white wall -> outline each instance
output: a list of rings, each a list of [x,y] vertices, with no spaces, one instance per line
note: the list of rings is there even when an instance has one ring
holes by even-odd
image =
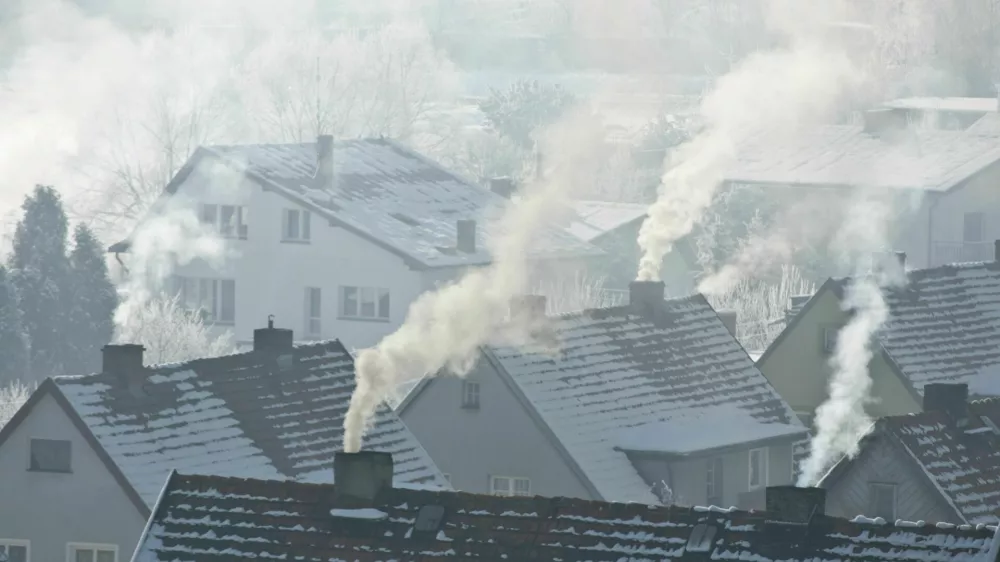
[[[934,257],[934,265],[955,261],[947,258],[957,255],[967,261],[991,261],[993,257],[993,241],[1000,238],[1000,164],[993,164],[966,184],[942,196],[932,210],[931,222],[932,248],[941,248]],[[981,212],[985,214],[984,243],[977,245],[968,245],[963,254],[955,254],[945,249],[949,247],[956,248],[963,240],[965,212]]]
[[[94,451],[51,396],[45,396],[0,448],[0,539],[30,540],[30,560],[35,561],[66,561],[68,542],[111,544],[118,545],[118,561],[128,561],[146,522],[136,506],[131,502]],[[71,444],[71,474],[28,471],[30,438],[69,440]]]

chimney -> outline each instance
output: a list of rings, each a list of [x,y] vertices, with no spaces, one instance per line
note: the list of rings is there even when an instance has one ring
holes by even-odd
[[[629,285],[629,306],[635,313],[642,314],[647,314],[659,310],[664,299],[665,289],[665,284],[661,281],[632,281]]]
[[[493,193],[508,199],[510,199],[512,195],[516,190],[516,189],[513,179],[508,177],[499,177],[495,178],[490,178],[489,183],[490,189]]]
[[[896,251],[894,252],[877,252],[872,254],[871,272],[877,274],[885,271],[886,267],[898,267],[900,273],[905,272],[906,258],[906,252]]]
[[[293,331],[289,329],[282,329],[274,327],[273,315],[268,315],[268,328],[255,329],[253,335],[253,351],[285,352],[290,351],[294,348],[293,343]]]
[[[456,247],[458,251],[471,254],[476,252],[476,221],[469,219],[461,219],[457,221],[456,230]]]
[[[968,385],[963,383],[928,383],[923,386],[923,412],[941,411],[946,413],[953,421],[958,428],[967,425],[969,416],[968,405]]]
[[[335,189],[334,164],[334,158],[333,135],[319,135],[317,138],[317,163],[316,180],[320,189]]]
[[[103,373],[125,378],[130,378],[143,373],[143,355],[145,348],[139,344],[109,344],[102,347],[103,363],[102,369]]]
[[[768,520],[781,523],[802,524],[808,524],[815,515],[825,515],[825,509],[826,489],[814,487],[799,487],[787,485],[767,487],[765,491],[765,505]]]
[[[544,176],[544,157],[540,147],[536,145],[535,152],[535,180],[542,180]]]
[[[891,108],[869,109],[863,113],[864,132],[877,137],[881,137],[885,135],[905,129],[907,125],[907,117],[905,112]]]
[[[547,301],[545,295],[519,295],[512,298],[510,304],[510,316],[512,319],[517,318],[535,318],[544,317],[546,313]]]
[[[999,262],[1000,262],[1000,240],[995,240],[994,245],[994,261]]]
[[[726,309],[724,310],[718,310],[717,314],[730,333],[736,338],[737,332],[738,310]]]
[[[394,469],[392,455],[386,452],[362,451],[351,453],[336,451],[334,461],[335,503],[340,506],[357,508],[374,506],[381,492],[392,490],[392,481]]]

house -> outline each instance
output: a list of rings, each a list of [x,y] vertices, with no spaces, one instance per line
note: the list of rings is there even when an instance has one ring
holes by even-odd
[[[445,376],[423,378],[396,410],[457,489],[481,494],[562,496],[608,501],[760,507],[765,486],[790,483],[793,470],[793,444],[802,440],[808,431],[758,370],[733,335],[735,316],[727,313],[723,320],[701,295],[665,300],[663,282],[632,282],[628,304],[544,317],[544,298],[536,296],[518,304],[517,314],[535,314],[545,338],[559,343],[555,352],[529,347],[484,346],[472,372],[463,379]]]
[[[733,164],[721,172],[726,184],[761,186],[777,200],[793,202],[812,198],[821,203],[808,211],[820,221],[823,209],[848,208],[859,187],[891,197],[899,216],[893,224],[891,246],[905,252],[913,266],[920,268],[958,262],[991,260],[993,240],[1000,238],[1000,215],[996,187],[1000,179],[1000,127],[995,122],[1000,116],[990,113],[964,131],[914,127],[908,128],[905,110],[886,108],[865,112],[863,124],[819,126],[794,137],[765,130],[740,146]]]
[[[873,399],[865,408],[874,418],[920,412],[923,390],[926,384],[964,382],[970,384],[977,395],[1000,395],[1000,385],[992,384],[991,372],[1000,362],[1000,262],[995,261],[955,264],[907,271],[907,284],[901,288],[887,289],[882,293],[890,313],[877,337],[879,343],[868,369],[873,382],[871,394]],[[816,408],[826,400],[830,358],[835,348],[837,332],[846,323],[849,313],[842,309],[842,298],[851,278],[832,278],[823,284],[757,361],[757,367],[803,420],[810,423]],[[999,243],[995,257],[1000,258]],[[900,254],[904,264],[908,256]]]
[[[335,485],[286,482],[171,473],[135,552],[134,562],[209,562],[242,559],[397,561],[451,559],[490,562],[579,561],[583,562],[737,560],[803,562],[928,562],[996,561],[999,544],[995,526],[910,523],[856,518],[851,521],[824,513],[824,490],[817,488],[773,487],[767,489],[767,511],[746,512],[733,509],[644,505],[564,498],[502,497],[447,491],[432,491],[390,486],[382,474],[392,472],[386,461],[369,453],[350,459],[338,452]]]
[[[0,433],[0,543],[30,548],[31,560],[85,560],[113,562],[128,560],[171,468],[189,473],[311,482],[330,482],[334,452],[342,446],[342,423],[354,385],[353,359],[338,340],[292,346],[292,331],[270,328],[255,331],[254,352],[144,368],[141,345],[106,345],[102,373],[46,379]],[[396,454],[394,478],[399,482],[447,486],[443,476],[403,423],[389,409],[381,409],[368,436],[368,444]]]
[[[960,524],[996,524],[1000,518],[1000,415],[1000,397],[968,401],[969,388],[964,384],[931,383],[924,387],[923,413],[880,418],[862,441],[860,452],[855,458],[843,458],[818,484],[828,490],[827,509],[831,515],[844,516],[861,513],[890,520],[898,519],[936,521]]]
[[[910,97],[891,100],[883,103],[882,107],[902,111],[910,121],[924,123],[943,128],[952,129],[966,129],[983,117],[989,114],[996,114],[998,110],[998,97],[986,98],[964,97]]]
[[[505,204],[504,199],[461,178],[408,148],[385,138],[335,141],[329,136],[319,136],[317,143],[199,147],[168,185],[147,221],[172,212],[193,211],[225,240],[229,256],[218,264],[203,258],[176,265],[170,289],[179,294],[186,307],[201,309],[214,329],[232,331],[238,341],[248,342],[256,319],[273,312],[282,323],[297,327],[305,340],[340,338],[349,349],[371,346],[402,324],[410,303],[423,292],[460,276],[466,268],[489,265],[492,230],[483,226],[500,215]],[[528,253],[533,276],[542,278],[577,269],[601,251],[558,228],[547,228],[535,235]],[[109,248],[115,254],[128,252],[136,235]]]

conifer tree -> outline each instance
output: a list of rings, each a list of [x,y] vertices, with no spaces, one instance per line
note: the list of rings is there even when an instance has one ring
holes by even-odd
[[[26,374],[27,357],[26,338],[22,328],[21,317],[14,288],[9,280],[6,268],[0,265],[0,388],[4,388],[23,380]]]
[[[101,348],[111,341],[114,329],[113,315],[118,302],[115,288],[110,279],[102,247],[90,229],[80,224],[74,231],[74,244],[70,257],[70,313],[67,325],[68,354],[64,359],[65,364],[73,367],[74,372],[86,373],[99,371],[101,366]]]

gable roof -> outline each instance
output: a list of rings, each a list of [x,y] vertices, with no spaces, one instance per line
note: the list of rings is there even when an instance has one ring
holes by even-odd
[[[957,428],[947,413],[940,411],[928,411],[909,415],[885,417],[878,420],[873,430],[862,444],[862,448],[879,437],[884,437],[901,446],[909,461],[914,462],[943,497],[955,510],[957,515],[969,523],[976,524],[982,523],[995,524],[1000,520],[1000,431],[995,430],[1000,423],[1000,397],[969,402],[969,424],[965,427]],[[828,487],[848,473],[855,459],[844,458],[830,471],[821,484]]]
[[[966,130],[920,129],[908,130],[904,138],[890,141],[865,133],[861,125],[829,125],[814,128],[792,137],[779,136],[771,132],[760,133],[739,147],[735,160],[722,174],[726,181],[737,183],[807,186],[858,186],[875,188],[914,189],[935,192],[948,191],[1000,159],[1000,136],[990,128],[977,127]]]
[[[316,178],[316,143],[215,146],[200,147],[165,189],[165,196],[173,195],[202,158],[214,158],[244,172],[264,187],[307,207],[328,219],[333,225],[344,228],[402,257],[412,266],[418,268],[444,267],[485,264],[490,262],[489,246],[494,227],[490,222],[500,217],[507,200],[473,184],[404,146],[387,139],[338,140],[334,145],[334,169],[336,185],[333,189],[318,184]],[[529,254],[534,259],[586,257],[600,255],[599,249],[558,228],[545,228],[535,236]],[[457,222],[460,218],[477,220],[475,253],[464,253],[456,250]],[[110,251],[126,251],[127,241],[111,246]]]
[[[664,300],[652,319],[627,306],[588,310],[551,317],[548,328],[561,343],[556,356],[523,348],[491,346],[482,352],[512,384],[525,403],[560,444],[569,465],[578,469],[603,500],[654,503],[659,501],[631,463],[626,451],[675,455],[695,453],[699,450],[681,442],[661,439],[648,444],[656,450],[637,446],[636,434],[656,427],[664,421],[708,427],[707,418],[722,414],[740,417],[744,424],[733,427],[734,440],[719,446],[806,435],[807,430],[760,372],[702,295]],[[426,377],[406,398],[399,408],[401,412],[434,381]],[[784,424],[776,435],[774,424]]]
[[[368,562],[441,559],[522,562],[561,560],[568,562],[617,562],[625,560],[726,560],[838,562],[992,561],[996,527],[914,524],[816,516],[810,525],[774,525],[767,513],[707,508],[660,507],[561,498],[507,497],[394,488],[379,495],[371,508],[345,509],[333,501],[336,486],[172,474],[136,550],[134,562],[220,562],[240,558],[270,558],[292,560],[356,560]],[[435,509],[442,509],[444,518],[422,517]]]
[[[571,204],[574,216],[567,230],[580,239],[591,242],[604,235],[632,222],[643,220],[648,212],[648,206],[640,204],[589,200],[575,200]]]
[[[353,358],[338,340],[293,347],[294,366],[284,371],[271,354],[255,352],[149,367],[141,385],[106,374],[53,378],[53,383],[146,505],[155,501],[170,468],[188,472],[318,482],[331,482],[334,452],[342,448],[342,425],[354,384]],[[366,440],[366,445],[395,453],[397,481],[447,486],[442,474],[406,427],[391,410],[382,407]]]

